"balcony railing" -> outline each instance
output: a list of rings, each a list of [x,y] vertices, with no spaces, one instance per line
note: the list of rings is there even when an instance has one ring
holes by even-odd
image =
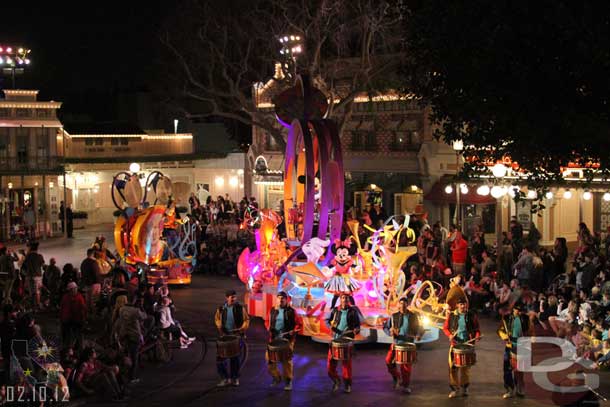
[[[24,156],[20,157],[0,157],[0,174],[29,174],[38,172],[41,173],[54,173],[62,171],[62,157],[54,156],[46,156],[42,157],[34,156]]]

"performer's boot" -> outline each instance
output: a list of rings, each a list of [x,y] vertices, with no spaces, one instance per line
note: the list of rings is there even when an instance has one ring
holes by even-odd
[[[455,398],[459,396],[458,390],[459,388],[454,386],[450,386],[452,390],[449,394],[448,397],[451,398]]]
[[[514,393],[514,389],[507,389],[507,392],[502,395],[502,398],[505,399],[513,398],[515,394]]]
[[[351,393],[351,381],[345,380],[344,383],[345,386],[344,391],[346,393]]]
[[[285,384],[286,382],[284,389],[286,391],[291,391],[292,389],[292,380],[290,379],[286,379]]]
[[[468,395],[468,385],[464,386],[463,387],[462,395],[465,397],[469,396]]]
[[[332,391],[335,392],[339,389],[340,385],[340,381],[339,379],[335,379],[333,383],[333,386]]]
[[[399,382],[398,378],[393,378],[393,389],[395,390],[399,389]]]

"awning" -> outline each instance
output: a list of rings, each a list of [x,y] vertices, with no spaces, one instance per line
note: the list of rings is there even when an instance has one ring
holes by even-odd
[[[424,196],[424,200],[430,201],[439,204],[456,204],[456,196],[455,185],[453,185],[453,191],[450,195],[445,192],[445,188],[448,184],[446,182],[438,181],[432,187]],[[496,204],[497,200],[490,195],[484,196],[477,194],[475,186],[469,186],[469,190],[467,194],[460,193],[460,204],[476,204],[485,205]]]

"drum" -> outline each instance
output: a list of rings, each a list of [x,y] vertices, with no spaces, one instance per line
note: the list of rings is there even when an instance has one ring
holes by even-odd
[[[476,362],[476,355],[474,345],[466,344],[458,344],[453,347],[452,352],[452,359],[454,367],[466,367],[473,366]]]
[[[220,358],[231,358],[239,356],[240,352],[240,340],[238,336],[231,335],[227,335],[222,337],[218,338],[217,343],[217,356]]]
[[[353,340],[346,338],[336,338],[331,343],[331,351],[332,359],[337,360],[341,360],[346,361],[351,359],[352,350],[353,346]]]
[[[276,339],[267,345],[268,354],[268,358],[269,362],[283,362],[288,360],[292,358],[292,353],[289,345],[289,341],[285,339]]]
[[[396,364],[411,364],[416,363],[417,359],[417,354],[416,345],[413,343],[401,341],[402,342],[397,342],[394,346],[394,359]]]

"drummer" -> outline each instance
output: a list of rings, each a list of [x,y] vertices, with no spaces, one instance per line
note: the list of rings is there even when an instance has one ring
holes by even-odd
[[[355,335],[360,331],[360,321],[356,308],[351,305],[349,294],[341,294],[340,299],[340,306],[332,309],[330,316],[326,321],[333,333],[333,339],[343,338],[354,339]],[[328,374],[333,382],[333,391],[337,391],[340,386],[340,380],[337,371],[337,367],[338,361],[333,359],[331,349],[328,350],[327,367]],[[352,377],[352,365],[351,358],[346,361],[342,361],[342,374],[346,393],[351,393]]]
[[[394,338],[394,342],[391,346],[385,360],[389,372],[393,379],[393,385],[394,389],[398,389],[401,384],[404,393],[411,394],[410,382],[412,369],[412,363],[406,363],[400,364],[400,369],[396,366],[395,359],[394,345],[403,342],[409,342],[413,343],[421,338],[421,329],[418,316],[414,313],[408,310],[408,301],[406,297],[399,299],[399,311],[393,314],[384,324],[384,332]]]
[[[455,345],[467,342],[472,343],[472,340],[478,340],[480,336],[479,322],[476,313],[468,309],[468,302],[466,297],[460,297],[457,301],[457,309],[449,313],[443,327],[443,331],[450,340],[449,363],[449,375],[451,391],[448,398],[454,398],[460,396],[468,396],[468,391],[470,371],[470,367],[457,367],[453,365],[452,350]]]
[[[249,325],[249,317],[246,306],[238,303],[235,290],[229,290],[225,292],[226,302],[217,309],[215,316],[215,324],[219,332],[219,336],[230,335],[240,335],[243,342],[245,333]],[[239,379],[240,357],[230,358],[230,376],[227,370],[226,359],[217,357],[217,373],[221,376],[221,380],[218,384],[218,388],[230,385],[239,386]]]
[[[292,357],[296,340],[297,323],[296,312],[288,303],[288,296],[285,291],[280,291],[277,296],[278,305],[270,310],[269,327],[270,341],[279,338],[283,338],[289,341],[289,345],[291,353],[290,358],[282,363],[283,369],[283,377],[285,384],[284,390],[288,391],[292,390],[293,368],[293,362]],[[273,379],[271,387],[281,383],[282,379],[276,362],[269,361],[268,351],[266,355],[269,372]]]
[[[504,385],[506,391],[503,395],[504,400],[516,396],[520,397],[524,397],[524,374],[516,369],[517,366],[512,364],[516,361],[515,357],[511,358],[511,353],[516,356],[517,350],[517,342],[519,337],[529,336],[533,335],[533,327],[530,323],[529,317],[524,312],[524,306],[521,301],[517,301],[513,307],[512,314],[503,318],[502,325],[499,332],[506,333],[500,337],[507,338],[503,361]]]

